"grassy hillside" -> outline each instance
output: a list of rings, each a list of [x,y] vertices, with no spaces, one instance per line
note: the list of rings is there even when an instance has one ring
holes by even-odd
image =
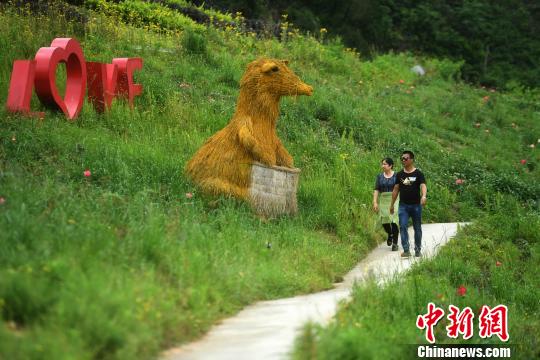
[[[430,200],[425,212],[425,222],[494,219],[510,207],[509,217],[525,216],[524,224],[538,226],[539,160],[537,142],[540,137],[538,93],[501,93],[471,87],[453,80],[460,66],[447,61],[388,55],[366,62],[337,44],[291,32],[279,42],[242,34],[234,29],[202,28],[183,21],[161,28],[157,16],[152,23],[123,16],[118,9],[88,13],[85,21],[70,22],[53,6],[40,15],[5,5],[0,12],[0,99],[6,99],[12,63],[17,59],[29,59],[55,37],[77,37],[88,61],[110,62],[113,57],[143,57],[145,66],[135,77],[145,88],[133,111],[119,100],[108,114],[97,115],[87,103],[76,122],[68,122],[63,115],[48,112],[44,120],[0,113],[0,314],[0,357],[15,359],[150,358],[167,346],[199,337],[213,323],[252,302],[329,288],[383,237],[370,208],[372,187],[382,156],[398,157],[403,149],[415,150],[418,165],[427,175]],[[183,166],[205,140],[225,125],[234,111],[239,79],[247,63],[260,56],[290,59],[290,67],[316,90],[312,98],[284,99],[277,131],[302,172],[298,195],[300,216],[267,221],[254,216],[246,205],[229,198],[206,198],[184,177]],[[538,253],[538,233],[526,229],[518,235],[528,244],[532,257],[517,265],[518,273],[527,272]],[[512,222],[500,222],[501,239],[513,246]],[[408,70],[419,61],[429,72],[420,79]],[[31,107],[42,109],[35,97]],[[59,70],[59,84],[66,74]],[[456,178],[466,182],[456,186]],[[140,26],[124,25],[123,20]]]
[[[504,347],[511,345],[511,359],[532,359],[540,357],[538,337],[534,336],[540,329],[540,309],[539,302],[540,290],[536,277],[540,268],[540,251],[538,231],[540,224],[538,214],[527,213],[516,202],[504,200],[494,213],[483,216],[463,231],[448,245],[443,248],[436,259],[413,266],[412,271],[405,276],[395,279],[382,288],[372,282],[364,286],[355,288],[352,302],[342,305],[334,320],[328,327],[308,324],[297,342],[293,359],[417,359],[417,347],[410,344],[428,344],[424,332],[415,327],[417,316],[427,314],[427,304],[431,302],[445,311],[445,317],[434,327],[436,344],[497,345]],[[503,342],[495,335],[487,339],[480,338],[479,317],[482,306],[486,305],[492,308],[501,304],[508,306],[508,324],[509,342]],[[474,313],[472,338],[467,340],[448,338],[446,330],[450,304],[462,310],[469,306]]]

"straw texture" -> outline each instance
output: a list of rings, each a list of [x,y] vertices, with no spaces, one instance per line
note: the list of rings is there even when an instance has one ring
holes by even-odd
[[[240,92],[235,112],[228,125],[208,139],[188,163],[186,167],[187,175],[207,193],[231,195],[247,201],[251,198],[249,190],[252,176],[252,163],[258,162],[268,167],[277,166],[292,168],[294,161],[277,136],[276,127],[279,111],[279,100],[283,96],[312,95],[312,87],[301,81],[287,66],[287,61],[272,59],[260,59],[249,63],[240,83]],[[265,196],[260,196],[257,189],[257,203],[262,203]]]

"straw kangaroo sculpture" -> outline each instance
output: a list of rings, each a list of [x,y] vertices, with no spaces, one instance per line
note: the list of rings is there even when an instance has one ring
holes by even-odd
[[[288,61],[272,59],[260,59],[249,63],[240,83],[240,91],[235,112],[227,125],[207,140],[205,144],[200,148],[186,166],[186,172],[193,181],[200,186],[205,193],[231,195],[244,200],[248,200],[248,190],[250,185],[251,167],[254,162],[259,162],[268,166],[274,166],[293,167],[293,159],[281,142],[276,133],[276,126],[279,113],[279,101],[282,96],[311,95],[313,91],[312,87],[306,84],[287,67]]]

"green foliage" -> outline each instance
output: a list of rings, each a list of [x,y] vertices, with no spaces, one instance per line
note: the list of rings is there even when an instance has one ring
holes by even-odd
[[[441,60],[436,60],[432,61],[432,65],[438,72],[441,78],[446,80],[450,80],[459,81],[461,78],[461,70],[464,65],[464,61],[454,62],[447,59],[443,59]]]
[[[190,31],[186,31],[183,35],[182,41],[182,45],[188,53],[193,54],[198,54],[203,55],[207,53],[207,44],[206,37],[200,34]]]
[[[314,33],[323,27],[332,36],[339,36],[347,46],[356,48],[363,54],[375,56],[382,52],[395,51],[412,51],[442,58],[449,58],[456,62],[463,62],[462,75],[465,80],[490,86],[504,87],[516,82],[528,87],[538,87],[540,48],[540,40],[536,35],[539,24],[538,11],[534,2],[523,0],[501,1],[480,0],[455,2],[422,0],[355,0],[338,2],[320,1],[273,1],[266,4],[244,0],[230,1],[214,0],[213,4],[234,11],[241,11],[249,18],[263,19],[272,18],[277,22],[281,13],[288,13],[291,21],[302,29]]]
[[[103,14],[116,17],[123,22],[137,26],[144,27],[150,30],[165,31],[173,31],[190,30],[203,32],[205,27],[195,22],[190,18],[181,14],[180,13],[158,3],[148,2],[140,0],[127,0],[119,2],[104,0],[85,0],[85,5],[98,11]]]
[[[513,80],[532,87],[538,86],[536,73],[538,67],[537,60],[540,49],[540,43],[534,34],[538,21],[534,16],[535,9],[526,1],[521,0],[497,2],[477,0],[457,3],[422,1],[387,1],[388,5],[393,9],[392,19],[396,32],[402,34],[401,38],[394,39],[388,46],[392,48],[404,42],[406,47],[418,49],[424,53],[464,60],[463,75],[466,80],[501,87]]]

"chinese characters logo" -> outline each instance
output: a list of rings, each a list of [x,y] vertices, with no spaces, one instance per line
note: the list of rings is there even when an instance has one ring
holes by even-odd
[[[480,313],[478,319],[479,336],[482,338],[488,338],[497,335],[501,341],[508,341],[509,337],[508,328],[508,310],[505,305],[501,305],[491,308],[487,305],[483,305]],[[465,340],[472,337],[474,332],[473,325],[474,313],[470,307],[466,307],[462,311],[457,307],[453,305],[449,305],[449,312],[447,318],[450,324],[446,327],[447,337],[456,339],[461,334]],[[427,307],[427,314],[417,316],[416,326],[421,330],[426,330],[426,340],[431,344],[435,343],[434,328],[437,324],[444,316],[445,312],[442,308],[437,307],[434,303],[430,302]]]

